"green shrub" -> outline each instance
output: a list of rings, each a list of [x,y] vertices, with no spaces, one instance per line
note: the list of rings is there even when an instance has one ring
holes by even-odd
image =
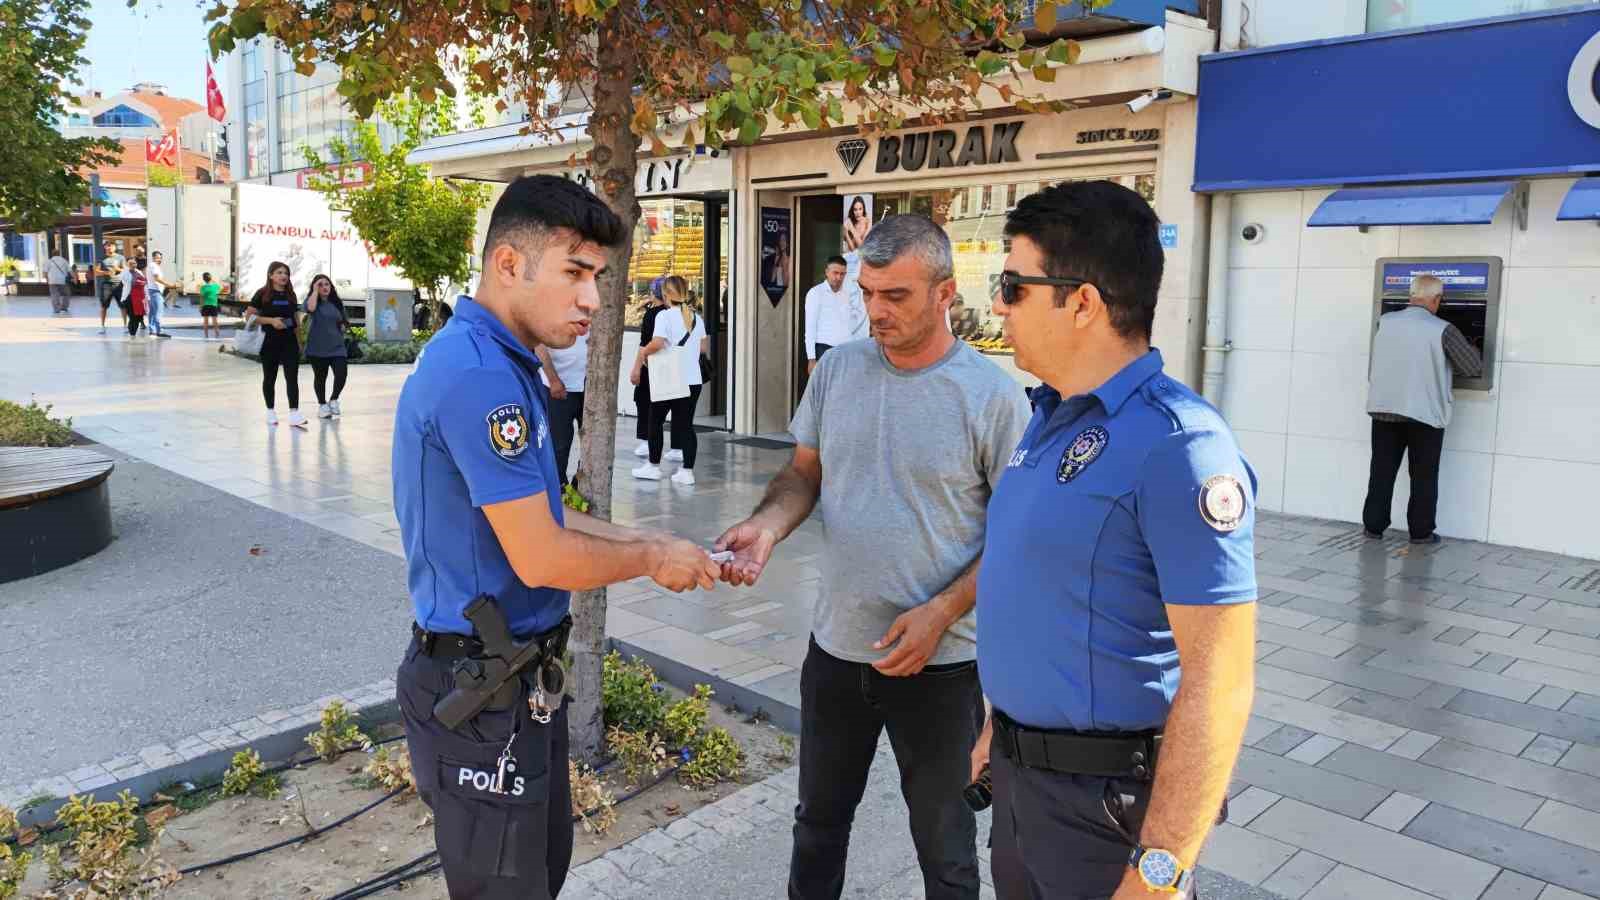
[[[51,447],[67,446],[72,440],[71,417],[61,420],[51,417],[52,405],[40,406],[31,398],[27,406],[23,406],[10,401],[0,400],[0,446]]]
[[[643,733],[650,732],[661,733],[667,709],[668,701],[650,666],[641,660],[625,661],[619,652],[614,650],[603,659],[602,702],[604,723],[607,728],[618,727],[625,731]]]
[[[341,700],[333,700],[321,712],[321,727],[306,737],[306,742],[323,760],[331,762],[348,749],[370,746],[370,740],[356,725]]]
[[[250,749],[237,752],[233,757],[229,768],[225,771],[222,786],[223,796],[233,796],[252,793],[262,797],[271,798],[278,794],[281,786],[279,778],[275,775],[265,775],[263,762],[256,750]]]
[[[135,849],[140,839],[137,799],[129,792],[124,790],[115,801],[97,802],[91,797],[74,795],[58,810],[57,823],[73,832],[68,846],[74,857],[72,866],[63,865],[59,845],[46,848],[45,859],[52,878],[57,881],[77,881],[86,886],[88,892],[71,896],[131,898],[151,897],[162,888],[176,882],[179,876],[149,851],[136,858]]]
[[[32,860],[31,854],[24,852],[14,852],[11,846],[5,842],[20,830],[16,813],[0,804],[0,900],[9,900],[19,894],[21,884],[25,878]]]
[[[664,737],[669,746],[676,748],[693,747],[709,716],[709,700],[714,694],[709,685],[696,685],[692,696],[686,697],[671,706],[664,716]]]
[[[744,753],[732,736],[724,728],[717,726],[704,733],[694,747],[690,749],[690,758],[677,770],[680,781],[694,787],[704,788],[735,777],[744,767]]]
[[[653,732],[632,732],[613,726],[607,733],[607,743],[621,767],[629,785],[640,785],[656,777],[667,767],[665,747],[659,735]]]
[[[420,348],[418,343],[365,343],[361,345],[363,353],[362,359],[352,361],[356,364],[409,364],[415,362]]]

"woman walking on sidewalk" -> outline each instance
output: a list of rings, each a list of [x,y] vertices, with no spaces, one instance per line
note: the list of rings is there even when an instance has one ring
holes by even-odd
[[[274,427],[279,423],[275,408],[275,390],[279,367],[284,369],[286,392],[290,408],[289,425],[304,429],[308,422],[298,409],[299,392],[298,377],[300,350],[296,332],[296,300],[290,280],[290,270],[286,262],[276,261],[269,265],[267,283],[257,290],[248,306],[265,332],[260,354],[263,371],[263,394],[267,410],[267,424]]]
[[[144,274],[145,261],[136,259],[128,264],[120,276],[124,295],[131,299],[124,305],[127,318],[127,326],[130,340],[135,338],[140,328],[144,323],[144,317],[147,311],[146,278]]]
[[[702,379],[698,361],[707,351],[707,338],[703,321],[695,312],[689,300],[687,282],[680,276],[670,276],[663,283],[664,298],[672,309],[662,312],[657,318],[652,339],[640,349],[641,357],[647,357],[668,347],[687,348],[695,361],[688,370],[690,393],[685,397],[651,403],[648,437],[648,462],[632,470],[635,478],[659,481],[668,413],[672,420],[672,443],[682,454],[683,465],[670,479],[677,484],[691,485],[695,483],[694,468],[697,452],[697,437],[694,431],[694,413],[702,388]]]
[[[347,379],[347,353],[344,336],[348,323],[342,302],[329,276],[321,274],[314,277],[304,304],[307,315],[307,337],[305,353],[313,368],[315,393],[319,404],[319,417],[325,420],[341,414],[339,399]],[[331,398],[326,392],[326,381],[330,368],[335,376]]]

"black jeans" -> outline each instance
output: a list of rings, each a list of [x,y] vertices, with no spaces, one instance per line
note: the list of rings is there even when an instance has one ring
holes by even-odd
[[[667,401],[652,402],[651,407],[649,436],[648,436],[650,464],[659,465],[662,457],[665,440],[666,420],[670,411],[672,423],[672,448],[683,451],[683,468],[693,470],[697,454],[697,437],[693,427],[695,410],[703,385],[691,385],[689,396]]]
[[[565,397],[561,399],[551,398],[549,405],[550,427],[561,482],[564,486],[568,481],[567,473],[574,437],[581,424],[584,400],[584,393],[568,391]]]
[[[900,773],[901,791],[909,812],[910,827],[929,900],[971,900],[980,894],[975,815],[961,797],[970,775],[970,754],[983,723],[984,709],[975,662],[929,667],[916,676],[886,677],[867,664],[847,662],[825,652],[812,640],[801,674],[802,722],[799,792],[788,893],[791,900],[841,897],[853,816],[863,794],[880,735],[886,727]]]
[[[140,328],[143,324],[143,315],[128,314],[128,332],[130,336],[135,336]]]
[[[1372,450],[1368,489],[1363,514],[1364,527],[1370,532],[1382,533],[1390,524],[1394,484],[1403,455],[1409,459],[1410,495],[1407,510],[1407,522],[1412,539],[1427,538],[1435,532],[1438,494],[1438,479],[1444,431],[1418,422],[1397,423],[1373,419],[1371,437]]]
[[[286,392],[290,409],[298,409],[299,399],[298,369],[300,357],[299,345],[292,331],[274,331],[266,335],[261,348],[260,357],[263,369],[262,387],[266,408],[272,411],[275,407],[275,390],[278,371],[281,365],[284,371]]]
[[[433,716],[433,707],[454,685],[450,661],[426,657],[414,639],[397,674],[397,693],[418,792],[434,814],[434,833],[451,900],[549,900],[559,893],[566,878],[573,850],[566,703],[546,725],[533,721],[525,701],[514,702],[509,709],[487,709],[452,732]],[[514,761],[499,792],[492,788],[497,763],[509,740]],[[530,674],[524,673],[525,690],[531,690]]]
[[[327,376],[331,368],[334,376],[333,389],[331,399],[337,401],[346,383],[348,371],[348,362],[346,357],[308,357],[313,369],[314,377],[314,389],[319,404],[326,404],[329,399],[325,391]]]

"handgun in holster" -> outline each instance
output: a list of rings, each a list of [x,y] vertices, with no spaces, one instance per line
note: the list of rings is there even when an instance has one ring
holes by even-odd
[[[530,701],[530,709],[536,721],[547,724],[555,710],[559,708],[565,687],[565,668],[562,660],[572,622],[568,615],[556,627],[521,642],[512,637],[503,614],[490,595],[480,595],[463,611],[483,646],[481,655],[457,659],[451,669],[456,687],[434,705],[434,717],[447,728],[455,730],[487,708],[502,709],[520,701],[522,694],[521,672],[535,667],[535,686]]]

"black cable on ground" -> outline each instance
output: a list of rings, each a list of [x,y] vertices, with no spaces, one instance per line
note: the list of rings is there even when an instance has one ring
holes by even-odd
[[[327,825],[319,827],[300,835],[258,849],[237,854],[217,860],[192,866],[179,870],[180,874],[187,875],[244,860],[287,846],[309,840],[340,826],[375,808],[402,793],[407,788],[402,787]]]
[[[359,900],[442,868],[442,863],[436,863],[424,869],[413,871],[408,871],[425,861],[437,856],[437,849],[426,853],[411,861],[394,868],[332,896],[327,900]],[[618,807],[660,784],[679,770],[681,764],[662,773],[654,780],[612,801],[613,808]],[[571,818],[574,825],[585,817],[597,813],[601,808],[597,807]]]

